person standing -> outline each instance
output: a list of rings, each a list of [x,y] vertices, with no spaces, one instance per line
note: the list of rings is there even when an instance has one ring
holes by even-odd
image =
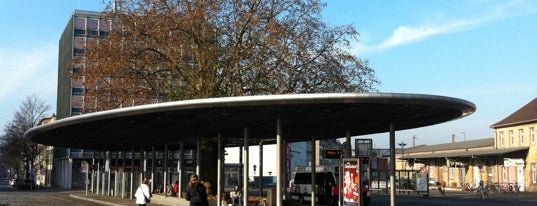
[[[173,188],[173,192],[175,195],[179,195],[178,192],[179,185],[179,181],[178,180],[174,183]]]
[[[364,181],[363,184],[361,191],[363,200],[363,206],[368,206],[370,202],[371,198],[370,196],[368,182],[366,181]]]
[[[140,206],[145,206],[149,203],[150,203],[152,195],[151,194],[148,185],[149,181],[146,179],[144,179],[142,183],[138,188],[135,193],[136,202],[134,202]]]
[[[190,176],[190,182],[189,182],[187,191],[185,199],[190,202],[189,205],[192,206],[209,206],[205,187],[200,183],[198,175],[194,174]]]
[[[232,191],[230,192],[230,196],[232,200],[232,205],[235,206],[237,202],[239,206],[243,205],[242,204],[242,198],[241,200],[242,195],[242,192],[239,185],[237,184],[236,183],[233,187]]]

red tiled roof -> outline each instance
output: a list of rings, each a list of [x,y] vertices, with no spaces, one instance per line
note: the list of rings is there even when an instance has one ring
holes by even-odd
[[[504,119],[490,126],[493,128],[496,128],[514,125],[533,122],[537,122],[537,97],[530,102],[521,108]]]

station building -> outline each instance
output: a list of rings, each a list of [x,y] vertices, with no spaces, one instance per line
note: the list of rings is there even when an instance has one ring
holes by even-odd
[[[417,170],[424,169],[428,170],[430,178],[434,178],[435,184],[453,188],[460,188],[468,183],[471,187],[477,187],[480,181],[502,188],[518,185],[520,191],[537,192],[537,149],[535,137],[535,130],[537,126],[537,98],[536,98],[510,115],[490,127],[494,130],[494,137],[490,138],[434,145],[423,145],[412,147],[398,153],[397,170]]]

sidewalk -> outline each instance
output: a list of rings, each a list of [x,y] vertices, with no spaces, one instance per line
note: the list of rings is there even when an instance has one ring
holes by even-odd
[[[118,197],[104,196],[91,193],[88,193],[87,197],[85,191],[71,191],[73,192],[69,192],[69,196],[78,199],[86,201],[88,201],[96,203],[103,205],[118,206],[123,206],[127,205],[132,206],[136,205],[135,203],[135,199],[122,198]],[[163,206],[165,205],[159,204],[157,204],[153,202],[149,204],[152,206]]]

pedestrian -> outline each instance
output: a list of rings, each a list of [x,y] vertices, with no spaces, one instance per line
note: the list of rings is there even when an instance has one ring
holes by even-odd
[[[136,202],[134,202],[140,206],[145,206],[149,203],[150,203],[152,195],[151,196],[150,190],[148,186],[149,180],[145,179],[144,179],[142,183],[138,188],[135,193]]]
[[[242,205],[242,199],[241,201],[242,193],[242,192],[239,185],[236,183],[235,183],[231,192],[230,191],[230,196],[232,200],[232,205],[235,206],[237,203],[240,206]]]
[[[189,205],[192,206],[209,206],[206,190],[204,186],[200,183],[198,175],[194,174],[190,176],[190,182],[189,182],[187,191],[185,199],[190,202]]]
[[[173,188],[173,193],[176,195],[178,195],[179,181],[178,180],[174,183]]]
[[[371,198],[370,196],[368,183],[369,182],[365,181],[364,180],[361,192],[363,197],[363,206],[368,206],[370,202]]]
[[[489,198],[488,193],[483,181],[481,180],[479,183],[478,192],[478,196],[479,194],[480,199]]]

